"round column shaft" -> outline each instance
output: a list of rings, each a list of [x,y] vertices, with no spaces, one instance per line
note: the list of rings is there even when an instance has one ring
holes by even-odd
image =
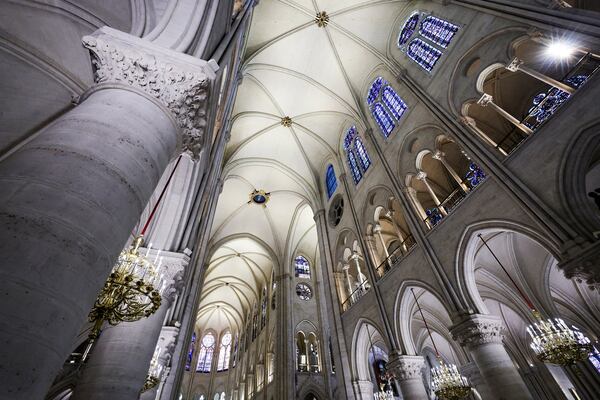
[[[428,192],[434,203],[439,210],[442,215],[446,216],[447,212],[444,206],[442,206],[440,201],[427,179],[427,174],[422,171],[417,175],[417,179],[421,180],[425,186]]]
[[[556,80],[548,76],[530,68],[524,65],[523,61],[515,57],[511,62],[506,68],[508,70],[513,72],[520,71],[542,82],[559,89],[571,95],[575,92],[576,89],[566,84]]]
[[[164,253],[166,260],[165,271],[167,288],[164,292],[161,305],[156,313],[147,318],[132,322],[123,322],[116,326],[106,328],[99,337],[74,391],[73,400],[136,400],[139,396],[149,369],[150,363],[156,348],[166,315],[182,283],[183,269],[189,261],[188,256],[171,253]],[[150,258],[155,255],[151,253]]]
[[[526,126],[508,112],[493,102],[493,98],[491,95],[484,93],[477,103],[482,106],[485,107],[489,106],[495,110],[499,114],[508,121],[527,135],[531,135],[533,132],[530,128]]]
[[[171,303],[163,299],[163,303],[153,315],[135,322],[123,322],[116,326],[107,326],[100,336],[83,370],[82,375],[75,388],[72,400],[137,400],[145,380],[166,312]]]
[[[11,360],[11,365],[0,369],[0,399],[41,399],[71,350],[72,345],[116,259],[146,204],[170,158],[175,152],[178,131],[165,109],[140,92],[119,88],[103,87],[92,92],[85,101],[49,126],[33,140],[0,164],[0,250],[3,256],[3,267],[0,288],[4,298],[0,306],[0,359]]]
[[[468,349],[484,380],[488,387],[492,389],[492,393],[497,400],[531,400],[532,396],[509,356],[502,342],[503,334],[502,335],[503,325],[499,318],[487,315],[473,315],[451,328],[452,336]]]
[[[105,27],[83,38],[84,45],[92,52],[98,86],[86,92],[80,105],[59,118],[0,164],[0,247],[4,260],[0,285],[4,300],[0,304],[0,360],[11,360],[11,365],[0,369],[0,399],[42,399],[70,352],[97,296],[157,184],[170,159],[176,155],[176,149],[185,148],[197,155],[201,146],[202,129],[205,124],[206,102],[210,79],[214,79],[214,69],[205,61],[155,46],[148,41]]]

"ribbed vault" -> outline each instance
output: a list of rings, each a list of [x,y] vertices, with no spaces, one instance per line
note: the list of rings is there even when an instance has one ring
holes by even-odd
[[[407,1],[389,0],[370,1],[342,0],[263,0],[256,6],[247,42],[241,82],[232,116],[231,137],[225,154],[224,183],[213,226],[211,243],[221,246],[215,251],[205,278],[205,285],[199,316],[201,328],[237,323],[248,314],[271,270],[261,263],[268,261],[276,271],[291,268],[291,261],[296,254],[302,253],[315,260],[317,252],[317,236],[312,212],[323,207],[325,165],[332,162],[338,175],[342,172],[341,141],[345,130],[353,124],[363,133],[367,125],[364,94],[378,70],[384,68],[393,74],[398,73],[398,67],[390,63],[389,48],[392,35]],[[249,202],[253,190],[263,190],[271,196],[265,206]],[[260,256],[241,252],[238,246],[259,246],[269,247]],[[320,28],[314,20],[317,13],[324,11],[329,15],[329,24]],[[281,122],[283,117],[291,117],[292,123],[288,127]],[[219,243],[235,236],[235,245]]]

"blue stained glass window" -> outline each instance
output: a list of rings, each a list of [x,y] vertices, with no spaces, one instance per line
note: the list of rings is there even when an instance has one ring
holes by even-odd
[[[361,163],[364,172],[368,169],[371,164],[371,162],[364,146],[360,137],[356,137],[355,142],[355,144],[359,159]]]
[[[193,356],[195,343],[196,339],[196,335],[195,332],[193,332],[189,349],[186,360],[185,368],[186,372],[190,370]]]
[[[429,72],[431,71],[441,56],[442,52],[426,43],[422,40],[417,38],[412,40],[408,47],[407,51],[407,55],[424,69]]]
[[[337,187],[337,180],[333,166],[329,164],[326,171],[326,183],[328,198],[331,198]]]
[[[594,346],[593,350],[588,359],[590,359],[589,360],[597,371],[599,374],[600,372],[600,353]]]
[[[344,141],[344,149],[347,150],[352,146],[353,141],[356,136],[356,129],[353,125],[347,132]]]
[[[532,101],[532,106],[528,111],[528,117],[535,117],[534,121],[529,121],[525,122],[530,128],[535,129],[540,124],[546,120],[556,112],[560,106],[568,100],[570,96],[568,93],[552,86],[548,91],[537,94]],[[565,80],[565,83],[575,88],[579,88],[584,83],[587,78],[587,75],[576,75]]]
[[[404,102],[391,86],[386,86],[383,90],[382,98],[383,102],[388,108],[391,112],[394,117],[399,121],[407,107],[406,103]]]
[[[376,103],[372,109],[372,113],[383,134],[388,137],[393,130],[395,125],[392,119],[388,113],[380,103]]]
[[[468,181],[471,188],[473,188],[480,184],[486,177],[485,173],[478,165],[473,162],[469,162],[469,169],[465,177]]]
[[[352,150],[348,150],[347,153],[348,161],[351,171],[355,185],[359,183],[362,177],[362,174],[359,168],[354,154]]]
[[[311,275],[310,270],[310,266],[309,262],[304,256],[300,255],[295,258],[294,262],[295,270],[295,276],[299,278],[310,279]]]
[[[427,16],[421,23],[419,33],[424,37],[445,48],[449,45],[452,39],[458,30],[458,26],[457,26],[439,18],[432,16]]]
[[[401,31],[398,40],[398,46],[401,46],[407,43],[412,36],[416,29],[419,19],[419,13],[413,13],[405,22]]]
[[[372,84],[369,90],[369,92],[367,98],[367,103],[368,105],[372,105],[374,103],[378,96],[380,92],[383,85],[388,83],[381,77],[377,77]]]

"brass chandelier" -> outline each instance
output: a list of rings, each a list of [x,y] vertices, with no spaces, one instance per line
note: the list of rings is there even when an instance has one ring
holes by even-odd
[[[91,340],[84,354],[83,361],[87,356],[99,334],[105,321],[114,326],[122,322],[133,322],[149,316],[158,310],[161,304],[162,292],[164,288],[163,274],[159,274],[160,262],[157,264],[159,252],[153,261],[148,258],[150,247],[143,256],[140,252],[140,248],[143,244],[143,237],[152,219],[181,160],[180,155],[142,230],[129,247],[121,252],[111,273],[99,294],[89,315],[89,321],[94,324],[89,335]]]
[[[480,233],[478,236],[509,279],[530,310],[536,322],[528,326],[527,331],[532,339],[530,346],[539,360],[545,363],[557,364],[563,366],[571,366],[588,358],[593,349],[590,339],[585,336],[574,326],[570,327],[560,318],[553,318],[543,319],[539,311],[537,311],[532,302],[521,290],[484,239]]]
[[[431,382],[432,388],[436,396],[442,400],[459,400],[464,398],[470,394],[472,389],[466,377],[462,375],[454,364],[444,362],[440,355],[432,335],[417,298],[412,287],[411,287],[411,292],[415,300],[416,304],[429,336],[435,351],[436,358],[439,362],[439,366],[431,368]]]

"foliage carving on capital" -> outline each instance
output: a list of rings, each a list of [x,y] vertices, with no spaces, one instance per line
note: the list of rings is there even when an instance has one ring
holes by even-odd
[[[202,147],[204,131],[207,123],[207,100],[212,80],[215,76],[215,65],[184,54],[160,47],[142,39],[128,35],[110,28],[105,27],[82,39],[83,45],[92,53],[92,63],[95,69],[95,83],[121,83],[140,90],[155,98],[170,110],[183,133],[182,150],[188,152],[197,158]]]
[[[422,379],[422,370],[425,365],[424,357],[420,356],[396,355],[392,354],[387,365],[389,371],[400,381],[416,379]]]
[[[504,335],[504,325],[500,319],[492,316],[473,315],[451,328],[451,332],[454,339],[458,341],[462,346],[475,347],[485,344],[492,343],[502,343]]]

